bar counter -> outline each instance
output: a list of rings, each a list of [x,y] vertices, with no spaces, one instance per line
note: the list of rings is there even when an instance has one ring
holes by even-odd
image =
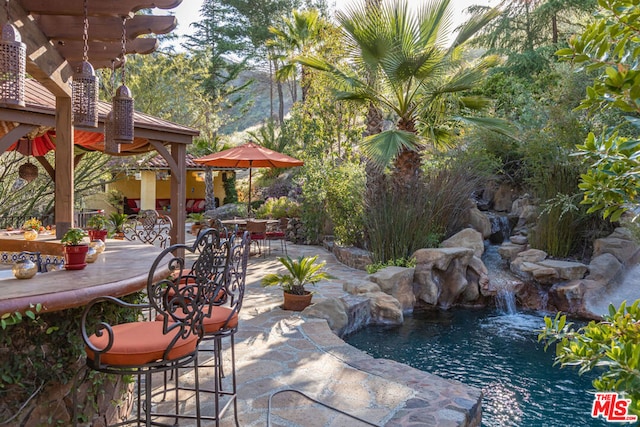
[[[150,245],[123,240],[107,239],[105,250],[94,263],[90,263],[82,270],[65,270],[40,273],[30,279],[14,279],[10,269],[3,271],[0,277],[0,316],[5,313],[24,312],[30,305],[43,304],[42,312],[50,312],[83,306],[96,297],[108,295],[119,297],[130,294],[145,288],[150,267],[162,249]],[[42,249],[43,244],[62,245],[52,236],[39,236],[38,240],[31,242],[26,241],[20,236],[0,236],[0,249],[14,247],[18,241],[23,250],[35,250],[36,245]],[[163,278],[168,274],[168,269],[158,269],[154,282]]]

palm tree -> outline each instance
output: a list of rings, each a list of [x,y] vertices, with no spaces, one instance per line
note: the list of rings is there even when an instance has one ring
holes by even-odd
[[[397,189],[408,191],[418,183],[421,174],[422,152],[426,147],[426,141],[438,146],[449,143],[457,128],[470,123],[501,130],[502,123],[497,120],[459,115],[463,111],[481,110],[488,105],[488,101],[479,97],[462,95],[479,83],[486,71],[497,60],[492,57],[466,64],[462,56],[462,47],[474,34],[500,13],[496,8],[474,16],[460,28],[454,40],[447,45],[447,39],[452,31],[452,12],[449,6],[450,0],[435,0],[410,10],[406,0],[391,0],[378,7],[373,1],[363,5],[354,5],[336,15],[343,30],[350,57],[341,64],[331,64],[318,58],[305,57],[298,59],[300,63],[328,72],[335,79],[338,99],[366,103],[394,116],[396,128],[367,136],[363,141],[363,152],[381,168],[392,165],[393,181]]]
[[[310,55],[321,38],[320,35],[324,22],[317,9],[302,10],[293,10],[291,17],[283,17],[280,24],[269,28],[274,37],[266,43],[277,52],[276,58],[283,62],[276,72],[276,79],[281,82],[289,80],[293,81],[293,99],[296,100],[296,84],[299,64],[294,59],[301,55]],[[303,103],[306,98],[310,83],[308,74],[302,66],[300,81]]]

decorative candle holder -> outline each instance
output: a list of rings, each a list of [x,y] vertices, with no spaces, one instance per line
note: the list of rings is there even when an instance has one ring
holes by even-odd
[[[85,259],[86,263],[93,263],[97,260],[99,253],[95,247],[90,245],[86,254],[86,255]]]
[[[12,272],[17,279],[29,279],[35,276],[38,270],[37,265],[32,261],[28,259],[20,260],[15,262],[12,268]]]
[[[100,239],[95,239],[90,242],[90,247],[93,247],[97,252],[98,253],[103,253],[106,248],[106,244]]]

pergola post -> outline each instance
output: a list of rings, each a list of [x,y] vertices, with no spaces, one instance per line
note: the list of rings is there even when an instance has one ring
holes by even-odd
[[[185,204],[186,196],[186,145],[173,143],[171,146],[171,156],[176,164],[176,173],[171,173],[171,215],[174,225],[171,234],[171,243],[179,242],[181,243],[185,242],[185,229],[184,225],[186,220],[186,208]]]
[[[59,240],[68,229],[74,227],[74,137],[72,121],[72,102],[70,97],[66,97],[56,96],[56,142],[55,165],[55,210],[56,236]]]

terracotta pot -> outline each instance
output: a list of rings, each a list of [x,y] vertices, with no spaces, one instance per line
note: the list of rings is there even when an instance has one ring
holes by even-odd
[[[297,311],[301,311],[311,304],[312,293],[307,291],[305,295],[298,295],[284,292],[284,300],[283,309],[286,310]]]
[[[104,243],[108,232],[106,231],[108,230],[97,230],[90,229],[88,232],[89,237],[91,241],[98,239],[103,241]]]
[[[70,270],[78,270],[83,269],[87,266],[86,259],[86,255],[88,251],[89,247],[86,243],[82,245],[68,245],[64,247],[65,269]]]

